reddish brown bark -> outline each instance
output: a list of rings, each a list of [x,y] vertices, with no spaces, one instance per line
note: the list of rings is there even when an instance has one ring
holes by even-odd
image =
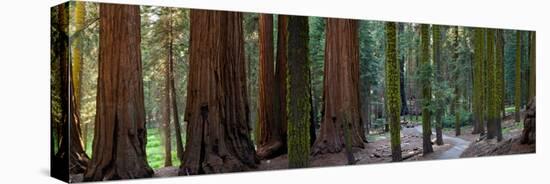
[[[186,114],[185,118],[188,122],[187,133],[187,144],[179,174],[184,175],[206,173],[221,173],[247,170],[255,165],[257,161],[253,144],[250,138],[249,115],[249,108],[247,103],[246,80],[244,52],[244,40],[242,26],[242,13],[202,10],[191,10],[190,17],[190,66]]]
[[[97,111],[94,134],[93,147],[93,156],[83,180],[91,181],[152,177],[153,172],[147,162],[145,149],[146,141],[145,114],[144,104],[140,46],[140,11],[139,6],[131,5],[107,4],[100,4],[100,29],[99,62],[97,102]]]
[[[334,153],[340,152],[344,147],[344,129],[348,127],[352,147],[364,148],[363,137],[364,131],[361,126],[359,92],[359,63],[358,24],[356,20],[328,18],[326,26],[326,36],[324,88],[324,114],[321,125],[319,137],[313,146],[313,154]]]
[[[277,44],[276,62],[275,75],[275,91],[274,95],[275,101],[274,111],[280,116],[275,116],[275,122],[281,122],[281,135],[282,141],[286,148],[287,138],[287,126],[288,128],[286,111],[287,85],[287,47],[288,23],[288,16],[282,15],[278,15]]]
[[[274,69],[273,42],[273,16],[269,14],[260,14],[259,21],[259,48],[260,52],[259,83],[259,108],[258,112],[259,116],[259,126],[260,130],[259,143],[257,151],[257,155],[262,159],[269,158],[280,155],[285,149],[285,145],[281,136],[282,130],[281,120],[279,111],[275,111],[276,103],[280,104],[279,99],[273,96],[277,94],[276,87],[277,83]]]

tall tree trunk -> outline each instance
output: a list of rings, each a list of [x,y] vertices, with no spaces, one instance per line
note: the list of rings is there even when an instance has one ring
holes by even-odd
[[[69,124],[68,126],[70,116],[69,113],[69,98],[66,93],[69,89],[69,63],[70,65],[69,56],[69,38],[68,34],[69,30],[69,2],[58,5],[55,9],[52,7],[52,16],[55,11],[57,14],[57,20],[51,24],[55,28],[52,32],[52,36],[56,35],[55,39],[52,39],[53,44],[52,46],[55,50],[55,57],[51,65],[53,69],[57,65],[58,72],[55,81],[61,81],[58,83],[58,91],[51,91],[59,94],[60,111],[61,117],[59,124],[56,125],[52,122],[56,127],[55,132],[57,136],[55,142],[58,145],[53,145],[55,140],[52,140],[51,158],[52,176],[62,180],[68,182],[69,178],[69,157],[67,156],[69,151]],[[52,108],[52,117],[52,121],[54,116]],[[52,94],[52,100],[55,99]],[[52,101],[52,107],[55,102]],[[57,152],[55,152],[55,148],[57,148]]]
[[[516,31],[516,52],[515,73],[515,91],[514,95],[515,109],[515,122],[520,122],[520,116],[521,96],[521,48],[522,42],[521,35],[521,31],[517,30],[519,31]]]
[[[484,90],[483,83],[483,32],[482,28],[474,28],[474,52],[475,56],[474,60],[473,73],[474,80],[473,81],[473,94],[474,124],[474,128],[472,134],[484,134],[483,121],[483,88]]]
[[[432,33],[433,47],[432,45],[433,51],[433,61],[436,66],[436,72],[435,74],[437,82],[445,81],[444,75],[444,71],[443,64],[441,60],[441,31],[439,25],[432,25]],[[443,145],[442,125],[443,125],[442,119],[444,114],[444,104],[437,104],[437,108],[435,111],[436,115],[435,120],[436,120],[435,124],[436,134],[436,145]],[[437,89],[435,98],[443,98],[442,94],[441,89]]]
[[[181,162],[183,159],[183,154],[184,150],[182,140],[181,131],[181,127],[179,119],[179,113],[177,105],[177,100],[175,82],[175,77],[174,68],[175,66],[173,52],[173,42],[174,38],[173,29],[174,29],[173,22],[173,12],[174,14],[172,7],[169,10],[170,15],[169,28],[170,29],[169,34],[169,68],[170,76],[169,74],[170,80],[170,96],[172,105],[174,124],[176,140],[177,157]]]
[[[68,4],[62,4],[57,7],[58,19],[57,21],[58,25],[57,30],[60,36],[57,41],[56,52],[60,71],[59,75],[61,84],[60,94],[61,104],[61,112],[62,116],[61,123],[61,129],[59,143],[59,148],[53,159],[54,169],[66,169],[71,174],[76,174],[84,172],[90,158],[86,155],[81,137],[80,116],[76,97],[74,91],[75,82],[71,70],[73,69],[71,61],[69,57],[70,53],[69,38],[68,34],[69,30],[69,9]],[[65,173],[60,171],[52,172],[52,176],[67,180]]]
[[[407,104],[405,86],[405,73],[404,75],[405,68],[405,64],[404,66],[405,61],[405,57],[403,55],[400,60],[397,62],[399,62],[400,76],[400,90],[401,110],[400,114],[403,116],[409,114],[409,110]]]
[[[454,126],[455,130],[455,136],[460,136],[461,134],[461,128],[462,124],[461,119],[461,103],[460,105],[461,95],[460,86],[461,82],[459,82],[461,78],[459,77],[463,74],[460,72],[461,66],[460,68],[459,53],[459,27],[455,25],[454,32],[453,51],[453,55],[452,55],[455,66],[453,75],[454,91],[454,95],[452,111],[453,111],[455,118],[455,122]]]
[[[536,32],[534,31],[530,31],[529,34],[529,64],[530,68],[529,77],[529,93],[528,97],[529,101],[534,97],[536,96]]]
[[[280,136],[285,148],[287,147],[287,115],[286,111],[287,103],[287,49],[288,21],[288,17],[284,15],[278,15],[277,42],[277,48],[275,70],[275,88],[273,97],[275,102],[274,105],[274,113],[279,114],[279,116],[275,116],[275,122],[280,122],[281,127],[280,132]],[[286,150],[282,147],[283,151]]]
[[[292,48],[287,51],[288,63],[287,90],[288,94],[287,99],[287,108],[286,112],[288,117],[288,152],[289,168],[300,168],[309,166],[310,145],[311,107],[311,100],[310,67],[310,61],[308,58],[308,18],[301,16],[288,16],[288,33],[287,37],[288,44],[288,48]]]
[[[259,143],[257,151],[257,155],[262,159],[269,158],[280,155],[286,147],[281,136],[282,125],[281,124],[279,111],[275,111],[276,104],[281,103],[272,95],[276,94],[276,77],[274,68],[273,29],[273,16],[270,14],[260,14],[259,21],[259,33],[260,61],[259,74],[259,108],[258,112],[259,116]]]
[[[97,100],[97,108],[93,145],[93,157],[84,176],[85,181],[94,181],[151,177],[154,173],[147,162],[145,146],[146,142],[146,135],[145,116],[140,45],[140,11],[139,6],[131,5],[107,4],[100,4],[100,33],[99,68]]]
[[[431,89],[431,82],[429,78],[421,80],[422,90],[422,122],[423,130],[422,128],[423,140],[423,153],[425,154],[433,152],[431,140],[432,131],[431,130],[431,115],[429,107],[431,103],[432,90]],[[429,26],[431,25],[426,24],[422,24],[421,27],[421,62],[422,70],[425,70],[426,76],[431,78],[430,60],[429,49],[430,44],[429,41],[430,40],[429,35]]]
[[[390,126],[391,147],[392,157],[392,161],[396,162],[402,160],[401,150],[400,129],[400,119],[401,103],[400,82],[400,66],[397,59],[396,32],[396,22],[387,22],[385,26],[386,32],[386,51],[385,74],[386,80],[385,84],[386,90],[386,98],[385,102],[388,109],[388,118]]]
[[[344,147],[344,129],[350,127],[350,132],[351,145],[354,147],[364,148],[363,138],[364,130],[361,128],[359,94],[359,61],[358,24],[357,20],[329,18],[328,17],[326,27],[326,36],[324,88],[323,92],[324,94],[324,113],[320,129],[319,137],[313,145],[313,154],[334,153],[340,152]],[[348,120],[348,125],[344,124],[344,120]],[[344,117],[347,115],[351,117]]]
[[[497,96],[499,93],[495,89],[496,85],[495,84],[496,80],[495,79],[495,70],[497,69],[495,63],[495,51],[494,47],[495,37],[494,29],[487,29],[487,63],[487,67],[485,71],[487,72],[487,87],[488,85],[487,94],[487,124],[487,139],[493,139],[497,134],[496,130],[497,112],[498,107],[496,104]]]
[[[164,166],[167,167],[172,166],[171,147],[171,129],[170,127],[171,117],[170,113],[172,105],[170,99],[170,89],[171,85],[170,80],[171,76],[170,75],[171,55],[170,42],[167,45],[167,50],[168,52],[164,67],[164,75],[165,73],[164,80],[165,84],[164,84],[162,109],[163,111],[162,116],[163,120],[162,127],[164,138]]]
[[[504,95],[503,91],[505,90],[504,85],[504,67],[503,69],[504,62],[503,57],[504,59],[504,42],[502,33],[503,31],[499,29],[496,30],[496,45],[495,70],[495,90],[494,94],[495,100],[495,125],[497,140],[500,141],[503,139],[502,134],[502,122],[503,114],[501,113],[503,108]]]
[[[190,13],[190,66],[186,114],[185,118],[188,122],[187,133],[187,142],[179,174],[184,175],[206,173],[222,173],[247,170],[256,166],[257,161],[253,143],[250,137],[249,116],[249,107],[247,101],[244,41],[242,26],[242,13],[193,9]]]

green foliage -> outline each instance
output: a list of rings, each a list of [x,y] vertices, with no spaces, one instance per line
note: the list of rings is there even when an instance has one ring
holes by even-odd
[[[320,17],[309,17],[308,19],[310,29],[309,30],[309,41],[308,45],[309,49],[309,56],[311,60],[311,64],[310,68],[311,74],[311,82],[313,101],[314,111],[314,118],[316,122],[319,122],[322,117],[321,110],[323,106],[323,85],[324,69],[325,29],[325,19]]]
[[[149,128],[147,131],[147,143],[146,148],[147,156],[147,160],[150,166],[154,169],[156,169],[164,167],[164,145],[165,143],[161,140],[161,136],[158,128]],[[173,149],[171,154],[172,156],[172,161],[174,166],[178,166],[180,165],[180,161],[177,157],[177,153],[175,149]],[[175,147],[176,143],[174,138],[171,142],[172,146]]]

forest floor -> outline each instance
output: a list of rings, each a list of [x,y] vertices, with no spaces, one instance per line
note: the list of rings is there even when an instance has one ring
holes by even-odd
[[[401,135],[401,144],[403,161],[432,160],[458,158],[462,153],[470,144],[475,138],[466,134],[464,136],[456,137],[450,134],[444,135],[443,139],[445,144],[441,145],[433,145],[434,152],[426,155],[422,155],[422,143],[421,126],[419,125],[411,124],[407,126],[402,126]],[[391,155],[390,142],[388,133],[377,133],[375,134],[369,135],[369,143],[365,144],[365,149],[354,148],[353,154],[357,164],[370,164],[391,162]],[[347,165],[347,158],[344,152],[341,153],[317,155],[311,158],[311,167],[338,166]],[[267,160],[263,160],[256,170],[268,170],[287,169],[287,155],[283,155],[281,156]]]
[[[495,155],[502,155],[526,153],[534,153],[536,149],[535,144],[531,145],[523,145],[519,144],[519,139],[524,124],[514,122],[513,115],[508,115],[502,121],[504,141],[497,142],[496,139],[488,140],[482,138],[477,134],[471,134],[472,130],[471,126],[462,127],[460,136],[455,136],[454,129],[444,129],[443,134],[444,145],[439,145],[433,144],[434,152],[426,155],[422,155],[422,126],[417,122],[411,123],[407,123],[402,127],[401,134],[401,143],[403,162],[425,160],[437,160],[467,157],[473,157]],[[385,132],[379,133],[371,133],[368,137],[369,143],[365,144],[365,149],[353,148],[353,154],[357,164],[366,164],[387,163],[391,162],[391,154],[389,134]],[[310,161],[310,167],[323,167],[348,165],[345,152],[333,154],[325,154],[313,156]],[[286,154],[270,159],[261,161],[257,168],[250,170],[255,171],[288,169],[288,158]],[[178,172],[178,166],[155,169],[154,177],[164,177],[177,176]],[[78,182],[82,181],[82,174],[77,175],[71,175],[72,182]],[[435,137],[434,131],[432,136]],[[434,138],[431,142],[435,142]]]
[[[472,142],[468,149],[466,149],[460,158],[487,156],[506,155],[518,154],[531,153],[536,153],[536,144],[526,145],[520,143],[520,138],[522,133],[523,127],[523,123],[518,123],[514,121],[514,115],[509,115],[504,118],[502,123],[503,129],[503,140],[499,142],[495,139],[488,140],[486,139],[479,139],[479,138]],[[523,120],[523,113],[520,118]]]

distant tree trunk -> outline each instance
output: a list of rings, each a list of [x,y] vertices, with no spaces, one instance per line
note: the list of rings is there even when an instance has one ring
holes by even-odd
[[[441,60],[441,33],[439,25],[432,25],[432,34],[433,46],[432,45],[433,53],[433,61],[436,66],[436,72],[435,74],[437,82],[440,82],[444,80],[444,73],[443,64]],[[437,109],[435,110],[436,116],[436,122],[435,126],[436,132],[436,145],[443,145],[442,125],[443,125],[442,119],[444,114],[444,104],[437,104]],[[438,89],[435,98],[443,98],[442,94],[441,89]]]
[[[172,105],[170,99],[170,86],[171,88],[170,78],[171,52],[170,48],[167,49],[169,53],[167,55],[168,57],[165,62],[164,69],[164,75],[165,73],[164,79],[165,81],[163,93],[163,106],[162,110],[163,110],[162,116],[163,120],[162,127],[164,138],[164,162],[164,166],[167,167],[172,166],[171,147],[171,131],[170,127],[171,117],[170,113]]]
[[[400,60],[397,62],[399,62],[400,76],[400,93],[401,107],[400,114],[403,116],[409,114],[409,110],[407,104],[405,86],[405,79],[404,72],[405,68],[404,67],[405,59],[403,55]]]
[[[75,82],[71,70],[73,69],[69,55],[69,39],[68,35],[69,25],[69,9],[68,4],[63,4],[58,6],[58,26],[57,28],[60,33],[57,54],[59,59],[61,84],[60,94],[61,104],[61,112],[62,116],[61,123],[61,131],[58,151],[55,155],[54,161],[56,166],[67,166],[66,163],[68,163],[69,174],[76,174],[84,172],[89,161],[89,157],[86,155],[81,137],[80,116],[77,101],[74,90]],[[58,169],[67,169],[67,168],[55,168]]]
[[[503,68],[504,62],[503,60],[504,56],[504,42],[502,34],[502,30],[498,29],[495,30],[496,34],[495,41],[496,39],[495,58],[495,87],[494,91],[495,103],[495,125],[497,140],[500,141],[503,139],[502,134],[502,121],[503,115],[501,112],[503,105],[504,98],[503,91],[505,90],[504,85],[504,72]]]
[[[94,181],[151,177],[154,173],[147,162],[145,146],[146,142],[146,135],[145,116],[140,45],[140,11],[139,6],[131,5],[107,4],[100,4],[100,41],[97,104],[97,109],[93,145],[93,156],[84,176],[84,181]]]
[[[514,95],[515,107],[515,122],[520,122],[520,117],[521,97],[521,48],[522,42],[521,35],[521,31],[517,30],[519,31],[516,31],[516,52],[515,73],[515,91]]]
[[[289,168],[300,168],[309,166],[310,145],[311,107],[311,98],[310,93],[311,89],[310,78],[310,61],[308,58],[308,18],[300,16],[288,16],[288,33],[287,38],[288,44],[288,48],[292,48],[287,51],[288,63],[287,90],[288,94],[287,99],[287,109],[286,111],[288,119],[288,152]]]
[[[174,66],[175,66],[173,56],[173,42],[174,38],[173,31],[174,26],[173,25],[173,10],[171,7],[169,10],[170,15],[169,26],[169,62],[170,92],[170,96],[172,105],[174,124],[176,140],[177,157],[181,162],[183,159],[183,152],[184,150],[182,141],[181,130],[181,126],[179,120],[179,113],[177,105],[177,100],[175,83],[175,79]]]
[[[259,85],[259,120],[258,118],[260,133],[259,138],[259,143],[257,151],[258,156],[263,159],[277,156],[283,153],[286,148],[281,135],[282,129],[282,123],[281,125],[279,110],[275,111],[275,107],[279,106],[280,102],[274,100],[279,100],[280,98],[274,98],[274,95],[279,94],[276,87],[277,83],[274,67],[273,30],[273,16],[270,14],[260,14],[259,21],[259,43],[260,50]]]
[[[364,106],[365,110],[365,114],[363,118],[363,119],[365,123],[365,133],[367,136],[370,132],[371,120],[371,101],[370,96],[371,86],[370,82],[367,82],[366,87],[365,101]],[[363,106],[362,107],[363,109]]]
[[[496,67],[495,66],[495,55],[494,44],[495,38],[494,29],[487,29],[487,58],[486,62],[487,67],[485,71],[486,71],[488,77],[487,78],[487,109],[487,139],[493,139],[496,135],[496,120],[497,116],[496,115],[497,105],[495,104],[496,100],[496,95],[498,94],[495,89],[495,71]]]
[[[454,91],[454,97],[452,110],[455,116],[455,125],[454,123],[455,131],[455,136],[460,136],[461,134],[461,128],[462,124],[461,119],[461,109],[459,109],[461,105],[460,102],[461,96],[460,88],[461,80],[460,75],[463,75],[460,71],[460,62],[458,58],[459,54],[459,27],[455,25],[454,32],[453,51],[453,55],[452,55],[455,66],[453,75]]]
[[[432,131],[431,128],[431,115],[429,107],[431,103],[431,95],[432,97],[431,88],[431,82],[428,78],[421,81],[422,91],[422,122],[423,130],[422,128],[423,140],[423,153],[425,154],[433,152],[431,140]],[[429,31],[429,24],[421,24],[421,53],[422,53],[420,62],[423,70],[430,71],[430,61],[429,48],[430,44]],[[431,76],[431,73],[428,73],[427,76]]]
[[[80,99],[81,95],[80,90],[81,84],[80,80],[81,74],[82,53],[81,52],[82,44],[80,36],[75,36],[73,39],[73,46],[71,55],[72,57],[72,76],[74,87],[73,87],[76,99],[77,106],[80,107]],[[74,9],[75,27],[76,31],[81,31],[84,27],[85,22],[86,10],[84,2],[76,1]]]
[[[278,15],[277,42],[277,48],[275,70],[275,89],[273,97],[275,102],[274,105],[274,113],[279,114],[279,116],[275,116],[275,122],[280,122],[281,127],[280,132],[280,136],[285,148],[287,147],[287,115],[286,111],[287,103],[287,49],[288,21],[288,17],[284,15]],[[287,150],[283,148],[283,152]]]
[[[326,36],[324,88],[324,113],[320,129],[320,134],[313,146],[313,154],[336,153],[340,152],[344,147],[345,142],[344,129],[350,127],[350,136],[352,147],[364,148],[363,138],[364,131],[361,127],[359,95],[359,63],[358,22],[355,20],[328,18],[326,26]],[[344,120],[348,120],[350,124],[345,126]],[[352,117],[345,117],[347,115]]]
[[[475,53],[474,63],[473,78],[474,76],[473,85],[473,92],[474,124],[474,128],[472,134],[483,134],[484,132],[483,121],[484,117],[483,112],[484,112],[483,107],[483,88],[484,90],[483,78],[483,32],[482,28],[474,28],[474,55]]]
[[[536,96],[536,32],[534,31],[530,31],[529,34],[529,64],[530,68],[529,77],[529,95],[528,99],[531,100],[532,98]]]
[[[386,30],[386,56],[385,69],[386,85],[385,83],[386,91],[386,98],[385,103],[389,110],[388,114],[388,118],[390,126],[391,147],[392,157],[392,161],[396,162],[402,160],[401,150],[400,131],[400,115],[401,107],[400,78],[400,66],[397,59],[396,34],[396,22],[386,22],[385,28]]]
[[[192,9],[190,13],[190,52],[189,78],[186,114],[185,118],[188,123],[187,132],[187,142],[179,174],[184,175],[206,173],[222,173],[247,170],[256,167],[257,160],[255,156],[254,146],[250,137],[249,116],[249,107],[247,101],[244,41],[242,26],[242,14],[233,12]]]

